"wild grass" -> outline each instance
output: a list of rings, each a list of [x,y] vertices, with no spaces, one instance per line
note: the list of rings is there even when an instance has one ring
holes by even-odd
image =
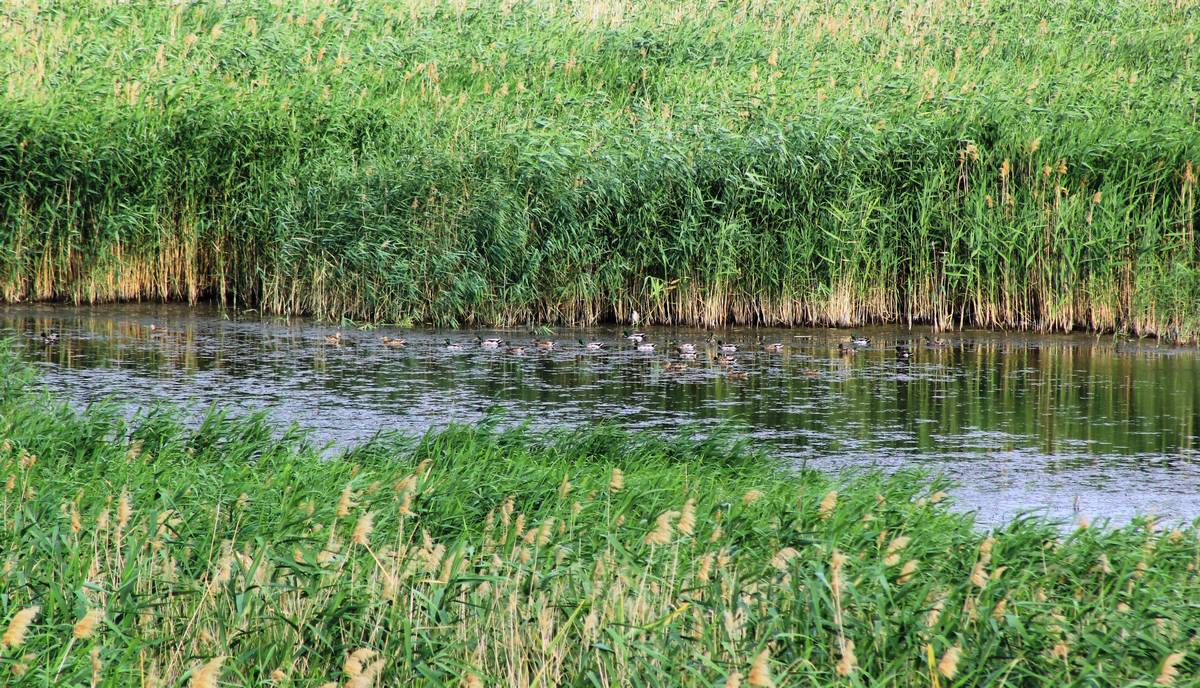
[[[558,0],[459,0],[404,3],[322,1],[134,3],[15,1],[0,9],[0,66],[7,76],[0,117],[0,291],[3,300],[215,299],[272,312],[446,325],[623,319],[636,309],[652,322],[693,324],[919,322],[1013,328],[1118,330],[1193,341],[1200,332],[1200,255],[1195,242],[1199,17],[1189,2],[1106,3],[1072,0],[1009,5],[948,0],[819,2]]]
[[[0,621],[0,681],[7,685],[143,686],[610,685],[800,686],[1197,685],[1200,541],[1196,524],[1173,530],[1148,517],[1119,528],[1083,525],[1066,529],[1024,517],[989,533],[976,529],[970,516],[950,510],[944,484],[914,475],[861,475],[837,481],[812,472],[791,473],[729,438],[662,439],[601,429],[550,433],[458,426],[417,438],[387,437],[325,458],[295,430],[280,431],[256,417],[232,418],[215,411],[191,424],[170,410],[127,417],[110,404],[73,411],[37,389],[27,371],[0,356]]]

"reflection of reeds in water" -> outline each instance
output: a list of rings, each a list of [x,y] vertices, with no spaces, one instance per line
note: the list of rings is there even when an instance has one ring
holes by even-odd
[[[964,438],[964,448],[981,447],[1002,451],[1036,447],[1046,455],[1067,451],[1073,463],[1091,454],[1098,464],[1127,460],[1128,455],[1184,455],[1197,450],[1200,364],[1190,352],[1151,344],[1072,336],[1008,336],[979,333],[938,337],[900,331],[871,332],[873,344],[848,357],[839,353],[837,332],[803,340],[784,335],[787,351],[771,356],[752,354],[748,338],[739,354],[739,368],[749,372],[749,380],[733,381],[702,355],[681,374],[648,377],[640,360],[637,366],[616,358],[599,373],[592,358],[493,357],[483,366],[446,355],[441,345],[415,336],[404,359],[379,361],[381,377],[361,374],[363,360],[375,350],[353,336],[353,344],[335,352],[315,338],[286,340],[279,330],[268,330],[260,342],[240,342],[216,320],[180,318],[186,311],[167,309],[154,330],[150,312],[135,317],[126,311],[11,310],[0,324],[24,335],[27,356],[66,368],[127,367],[138,372],[224,370],[237,379],[260,379],[263,392],[284,387],[292,376],[310,371],[325,377],[331,395],[351,397],[373,389],[386,389],[402,404],[440,397],[447,384],[465,385],[476,393],[548,408],[552,398],[617,403],[651,392],[659,410],[672,409],[695,419],[728,418],[785,434],[801,428],[825,428],[831,432],[900,431],[912,439],[895,439],[899,447],[943,451],[948,437]],[[892,348],[895,341],[911,343],[913,358],[899,362]],[[46,331],[65,334],[55,345],[42,345],[37,335]],[[510,384],[491,385],[486,370],[510,377]],[[413,384],[400,389],[386,376],[401,373]],[[437,367],[421,373],[411,366],[413,356]],[[811,398],[812,404],[780,404],[784,398]],[[114,393],[143,393],[115,381]],[[214,392],[200,393],[204,401],[220,401]],[[700,342],[705,333],[680,335]],[[291,353],[278,359],[279,346]],[[651,335],[664,341],[674,335]]]
[[[926,686],[935,678],[1008,675],[1013,684],[1073,681],[1102,671],[1106,681],[1171,683],[1195,670],[1191,647],[1199,559],[1196,528],[1166,530],[1149,518],[1120,529],[1085,527],[1064,531],[1026,520],[986,535],[946,508],[940,485],[910,476],[861,475],[833,491],[819,474],[780,474],[761,456],[744,454],[722,440],[659,440],[600,429],[550,436],[459,427],[420,438],[381,440],[330,460],[275,434],[259,420],[211,417],[192,431],[163,417],[127,424],[104,406],[80,415],[62,410],[20,382],[25,373],[0,359],[0,418],[21,420],[0,425],[0,474],[7,476],[0,506],[0,530],[9,541],[0,583],[9,587],[0,619],[5,685],[169,685],[282,684],[350,686],[440,684],[540,686],[574,684],[581,675],[605,676],[614,685],[790,685],[799,671],[821,685],[888,677],[895,685]]]
[[[852,2],[836,9],[710,2],[614,2],[356,3],[354,7],[232,3],[180,10],[169,3],[92,3],[54,13],[25,0],[11,3],[0,29],[0,64],[7,76],[0,149],[0,298],[75,301],[208,298],[269,312],[458,325],[625,319],[635,308],[658,323],[854,324],[875,321],[1011,328],[1120,330],[1192,341],[1200,330],[1194,120],[1194,37],[1181,8],[1169,3],[1126,3],[1101,16],[1084,0],[1015,15],[996,5]],[[1072,21],[1042,25],[1047,12]]]

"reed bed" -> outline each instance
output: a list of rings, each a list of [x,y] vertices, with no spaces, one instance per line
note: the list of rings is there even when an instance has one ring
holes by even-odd
[[[537,434],[527,430],[458,426],[417,437],[384,436],[326,457],[297,431],[273,428],[260,417],[234,418],[215,411],[187,425],[177,411],[155,410],[129,417],[108,403],[74,411],[37,389],[29,372],[0,353],[0,616],[0,681],[7,685],[140,686],[345,686],[405,685],[520,686],[714,685],[741,686],[1200,685],[1199,530],[1142,519],[1121,527],[1081,523],[1068,529],[1025,517],[987,533],[950,508],[945,485],[921,476],[864,474],[841,479],[787,470],[729,437],[663,439],[602,429]]]
[[[1195,239],[1198,134],[1195,7],[1177,0],[1099,5],[1089,0],[1006,4],[940,0],[822,2],[555,0],[431,0],[407,3],[300,0],[163,3],[16,1],[0,9],[0,65],[8,76],[0,114],[0,294],[3,300],[214,299],[274,313],[448,325],[625,319],[636,309],[650,322],[854,325],[874,321],[1017,328],[1118,330],[1188,341],[1200,334],[1200,256]]]

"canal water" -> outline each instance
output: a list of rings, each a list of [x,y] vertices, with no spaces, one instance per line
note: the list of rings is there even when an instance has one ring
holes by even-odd
[[[795,464],[825,470],[916,467],[952,478],[955,503],[989,525],[1028,511],[1069,522],[1079,514],[1120,523],[1138,514],[1155,514],[1176,522],[1200,517],[1200,357],[1196,350],[1109,337],[962,332],[943,334],[897,328],[762,330],[750,328],[717,331],[715,338],[738,349],[724,362],[708,331],[658,328],[645,331],[656,351],[640,351],[616,328],[554,331],[555,348],[539,351],[527,330],[459,331],[336,328],[301,320],[265,319],[202,307],[127,305],[87,308],[43,305],[0,308],[0,338],[10,338],[21,356],[38,367],[47,386],[80,405],[109,395],[133,407],[164,400],[196,409],[212,405],[266,411],[279,422],[303,425],[321,442],[346,445],[388,430],[418,431],[501,412],[506,422],[528,422],[537,427],[605,422],[636,429],[662,431],[732,425],[777,456]],[[521,353],[481,348],[474,337],[499,337],[527,348]],[[678,342],[696,345],[697,358],[684,361],[674,347]],[[401,349],[383,344],[384,336],[408,339]],[[588,350],[578,340],[603,342],[604,349]],[[847,341],[852,334],[870,339],[857,346]],[[42,332],[57,334],[57,342],[43,342]],[[763,350],[769,343],[782,343],[782,351]]]

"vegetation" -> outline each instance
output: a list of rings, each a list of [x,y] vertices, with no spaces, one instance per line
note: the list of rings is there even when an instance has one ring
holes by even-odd
[[[448,325],[622,319],[636,309],[655,322],[855,323],[877,321],[1060,329],[1080,326],[1194,340],[1200,331],[1200,254],[1195,241],[1199,14],[1189,2],[1096,3],[1086,0],[1009,4],[925,0],[824,2],[556,0],[341,1],[134,3],[17,0],[0,9],[0,67],[7,74],[0,129],[0,299],[216,298],[271,312]]]
[[[966,515],[948,510],[943,485],[911,475],[861,475],[836,486],[820,474],[784,472],[727,438],[664,440],[601,429],[547,434],[460,425],[419,438],[387,437],[325,458],[296,431],[278,432],[257,417],[234,419],[213,411],[194,425],[163,409],[128,418],[109,405],[73,411],[34,388],[29,373],[5,354],[0,359],[0,473],[7,478],[0,505],[0,674],[5,685],[118,686],[625,685],[825,686],[830,685],[1196,685],[1200,540],[1197,526],[1167,531],[1148,518],[1120,528],[1080,526],[1069,531],[1026,518],[985,534]]]

